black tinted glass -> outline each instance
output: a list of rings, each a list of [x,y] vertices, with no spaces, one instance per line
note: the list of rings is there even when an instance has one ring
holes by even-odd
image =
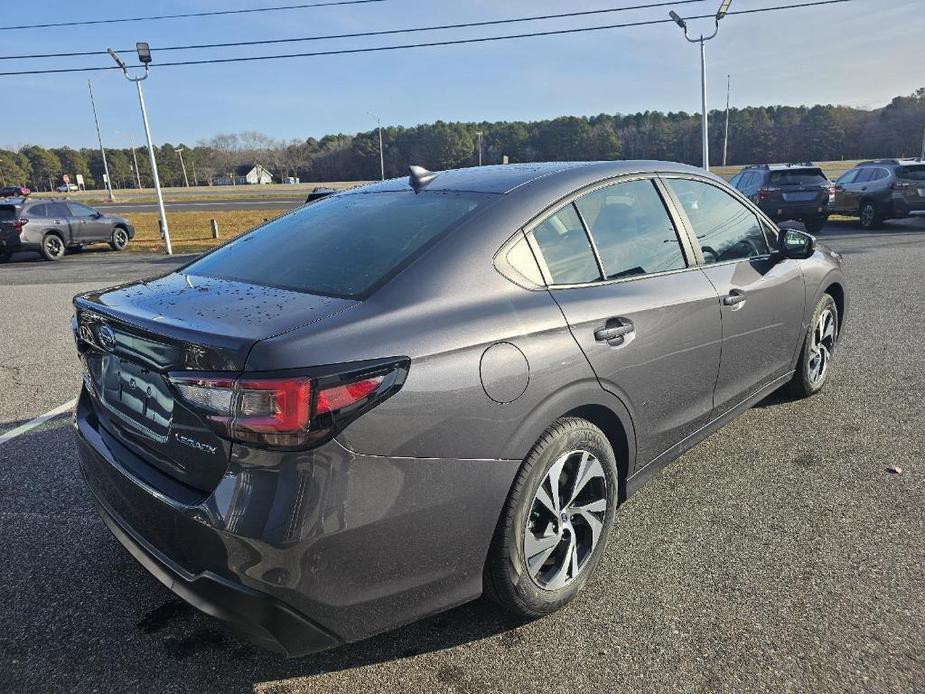
[[[911,165],[901,166],[896,169],[897,176],[900,178],[915,180],[920,181],[925,181],[925,164],[920,165]]]
[[[0,220],[5,220],[12,219],[16,218],[16,210],[15,206],[9,205],[0,205]]]
[[[324,294],[350,297],[364,294],[395,271],[420,249],[478,208],[494,199],[494,195],[427,192],[419,193],[401,192],[348,194],[323,199],[255,229],[188,266],[185,273]]]
[[[48,217],[47,205],[42,204],[31,206],[26,212],[26,214],[31,217]]]
[[[679,199],[691,223],[701,246],[706,263],[725,262],[769,254],[768,244],[757,218],[747,207],[718,187],[697,181],[682,179],[666,179]]]
[[[825,184],[827,180],[823,173],[820,169],[801,169],[776,172],[771,172],[769,181],[771,185],[803,185]]]
[[[877,169],[870,167],[868,168],[861,169],[858,175],[852,182],[859,183],[869,182],[876,179]]]
[[[534,229],[533,236],[539,248],[552,284],[575,284],[596,281],[602,278],[586,233],[574,206],[570,204],[560,210]]]
[[[861,171],[860,169],[855,169],[847,172],[838,178],[836,182],[840,184],[847,184],[855,182],[858,175]]]
[[[580,213],[590,229],[608,279],[632,276],[684,268],[686,264],[674,227],[662,201],[652,182],[647,179],[608,186],[581,197],[576,203]]]
[[[71,216],[67,206],[62,203],[49,203],[46,208],[47,217],[54,217],[58,218]]]

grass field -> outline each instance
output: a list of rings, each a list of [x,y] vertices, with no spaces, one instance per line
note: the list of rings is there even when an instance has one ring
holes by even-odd
[[[281,213],[278,209],[261,210],[194,212],[176,212],[168,215],[173,253],[201,252],[213,247],[250,229],[268,219],[272,219]],[[137,233],[127,249],[138,251],[163,251],[163,242],[159,234],[158,214],[153,212],[123,214],[135,227]],[[212,239],[210,221],[213,217],[217,221],[219,229],[219,240]]]

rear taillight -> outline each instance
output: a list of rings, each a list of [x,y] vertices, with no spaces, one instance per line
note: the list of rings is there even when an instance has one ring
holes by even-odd
[[[397,392],[403,383],[408,369],[408,360],[392,360],[342,371],[327,369],[313,375],[271,378],[230,377],[224,374],[174,373],[168,376],[181,400],[204,417],[222,437],[269,448],[302,449],[327,441],[351,421]]]
[[[776,193],[780,191],[780,187],[771,187],[767,186],[759,189],[757,194],[758,196],[758,201],[765,201],[769,199]]]
[[[913,188],[917,185],[915,183],[907,181],[895,181],[891,186],[892,189],[897,191],[908,190]]]
[[[17,219],[10,220],[9,224],[14,228],[21,232],[22,228],[28,223],[29,219],[19,218],[15,218]]]
[[[836,194],[836,187],[834,184],[830,184],[826,187],[828,196],[828,200],[830,204],[835,202]]]

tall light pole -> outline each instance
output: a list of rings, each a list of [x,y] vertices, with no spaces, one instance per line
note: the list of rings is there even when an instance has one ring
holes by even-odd
[[[111,180],[108,167],[105,150],[102,142],[100,128],[92,88],[92,83],[88,79],[88,86],[93,114],[98,137],[98,140],[104,168],[104,174],[108,192],[109,200],[114,201],[114,197]]]
[[[477,131],[476,133],[478,140],[477,146],[478,156],[478,166],[482,167],[482,141],[483,131]]]
[[[184,175],[185,187],[189,188],[189,182],[185,165],[183,159],[182,155],[182,151],[185,149],[181,146],[176,148],[180,161],[182,170]]]
[[[684,36],[690,43],[700,43],[701,68],[702,124],[702,157],[703,161],[702,167],[709,172],[709,141],[707,99],[706,70],[705,43],[717,35],[719,22],[728,12],[732,0],[722,0],[720,7],[714,18],[715,26],[713,33],[709,35],[701,34],[699,38],[693,38],[689,35],[687,23],[675,11],[670,11],[669,15],[684,32]]]
[[[725,126],[724,135],[723,158],[722,165],[727,166],[728,141],[729,127],[730,100],[731,82],[731,75],[727,75],[727,96],[726,103]]]
[[[144,75],[137,77],[130,76],[125,63],[113,49],[107,49],[109,53],[116,63],[122,70],[125,78],[136,85],[145,133],[148,145],[149,159],[161,223],[161,228],[165,246],[165,254],[171,255],[172,251],[168,226],[158,174],[154,149],[149,126],[141,84],[149,75],[152,58],[148,43],[138,42],[136,46],[139,61],[144,65],[145,70]]]
[[[381,123],[379,116],[370,112],[366,112],[372,117],[376,119],[377,123],[379,146],[381,180],[385,180],[384,171],[384,162],[383,141]]]

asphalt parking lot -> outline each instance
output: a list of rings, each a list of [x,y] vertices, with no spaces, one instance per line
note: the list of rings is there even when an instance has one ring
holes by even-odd
[[[238,692],[383,692],[802,691],[921,692],[925,690],[925,374],[921,359],[925,332],[925,221],[911,221],[866,234],[854,223],[826,227],[819,239],[845,255],[851,283],[851,310],[830,383],[821,395],[796,403],[774,395],[670,465],[622,507],[603,563],[581,598],[560,613],[531,623],[517,622],[482,600],[363,642],[302,659],[285,660],[240,643],[217,623],[184,606],[130,558],[97,517],[78,475],[68,415],[62,415],[0,446],[0,578],[5,594],[0,610],[0,689],[15,692],[79,691]],[[152,256],[89,251],[54,263],[23,261],[0,266],[0,434],[73,399],[81,374],[68,328],[73,293],[164,272],[179,261]]]

